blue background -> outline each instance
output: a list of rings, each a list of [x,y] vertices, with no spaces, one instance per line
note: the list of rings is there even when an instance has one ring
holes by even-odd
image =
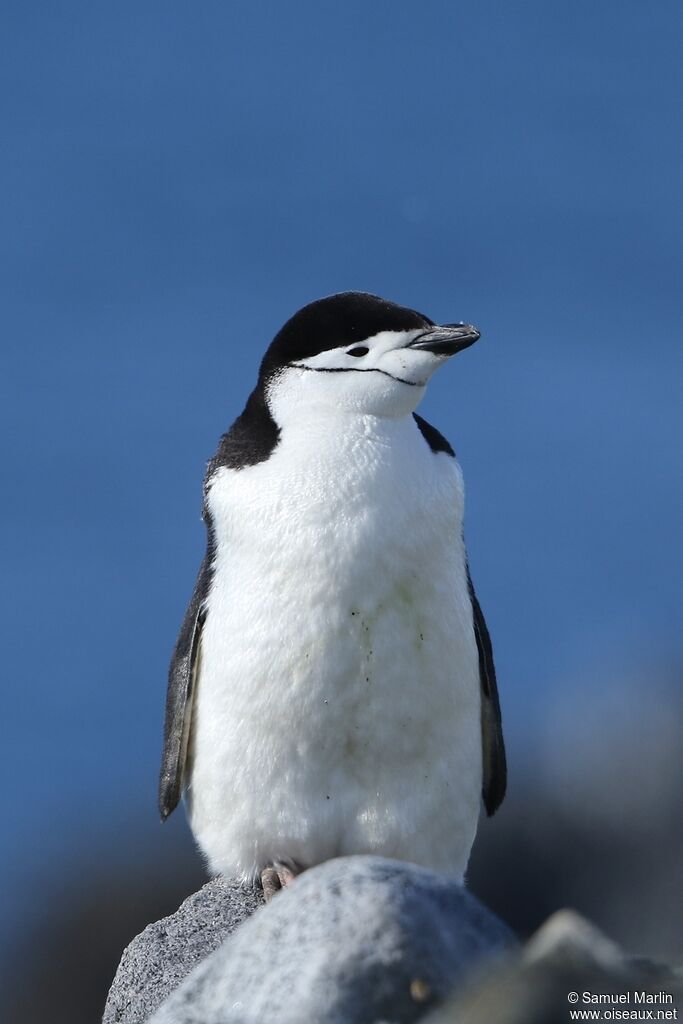
[[[160,865],[186,842],[182,811],[162,830],[156,819],[155,794],[167,663],[204,544],[199,515],[203,466],[252,387],[260,355],[277,329],[303,302],[352,287],[376,292],[441,319],[478,323],[483,340],[437,376],[421,409],[456,445],[468,486],[467,533],[474,578],[494,637],[514,788],[540,772],[581,804],[620,813],[620,797],[650,778],[636,815],[665,791],[678,809],[672,763],[660,752],[662,734],[679,744],[681,445],[680,388],[683,140],[680,126],[683,12],[679,0],[551,3],[358,2],[238,3],[67,2],[52,4],[5,2],[0,61],[3,94],[0,247],[2,301],[1,442],[4,689],[2,723],[3,831],[0,865],[7,929],[67,876],[74,863],[130,865],[151,851]],[[580,781],[594,751],[602,768]]]

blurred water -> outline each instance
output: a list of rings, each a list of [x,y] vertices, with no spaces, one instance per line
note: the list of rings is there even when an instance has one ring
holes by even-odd
[[[525,4],[366,4],[230,5],[212,0],[181,8],[150,2],[45,4],[6,2],[0,43],[3,113],[1,265],[2,337],[2,619],[6,630],[2,743],[5,837],[0,854],[6,929],[35,891],[48,888],[82,844],[99,838],[115,861],[132,840],[110,823],[135,822],[140,843],[157,842],[154,802],[166,665],[203,545],[199,508],[204,461],[247,397],[262,350],[283,321],[304,302],[331,291],[362,287],[415,307],[438,320],[473,320],[484,339],[436,378],[422,410],[456,444],[468,483],[467,533],[475,579],[494,639],[513,773],[522,771],[557,694],[564,695],[567,719],[583,704],[581,682],[602,666],[680,657],[680,290],[682,137],[679,128],[683,15],[679,3]]]

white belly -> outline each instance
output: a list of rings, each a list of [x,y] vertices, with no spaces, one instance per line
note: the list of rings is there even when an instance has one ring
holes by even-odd
[[[360,436],[319,435],[313,458],[309,441],[286,434],[269,461],[240,471],[220,469],[208,495],[217,541],[215,568],[203,633],[192,730],[188,799],[192,829],[214,871],[247,877],[274,860],[294,860],[305,867],[338,855],[375,852],[463,876],[476,829],[481,789],[481,754],[478,664],[462,541],[462,481],[456,462],[444,455],[434,457],[412,421],[371,421]]]

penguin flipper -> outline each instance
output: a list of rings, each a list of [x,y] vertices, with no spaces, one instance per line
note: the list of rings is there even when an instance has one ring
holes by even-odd
[[[478,651],[481,699],[481,724],[483,772],[482,795],[487,814],[492,816],[503,801],[506,792],[507,774],[500,705],[490,635],[480,606],[475,593],[468,566],[467,578],[473,616],[473,624]],[[434,427],[414,412],[413,417],[423,437],[434,454],[444,453],[455,458],[455,452],[446,438]]]
[[[179,633],[169,670],[165,715],[163,749],[159,783],[158,804],[162,822],[167,819],[178,803],[181,796],[192,714],[193,698],[200,657],[201,632],[206,613],[205,603],[208,594],[211,572],[210,555],[208,550],[199,571],[194,590]]]
[[[488,816],[492,816],[503,801],[506,791],[507,777],[506,758],[502,727],[502,719],[490,635],[472,583],[468,567],[468,584],[472,606],[474,631],[478,650],[481,694],[481,721],[483,772],[482,796]]]

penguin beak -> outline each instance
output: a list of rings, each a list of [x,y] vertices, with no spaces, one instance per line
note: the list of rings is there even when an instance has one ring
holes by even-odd
[[[418,350],[430,352],[439,356],[449,357],[475,343],[480,337],[480,332],[472,325],[460,323],[437,326],[429,329],[414,339],[407,347]]]

